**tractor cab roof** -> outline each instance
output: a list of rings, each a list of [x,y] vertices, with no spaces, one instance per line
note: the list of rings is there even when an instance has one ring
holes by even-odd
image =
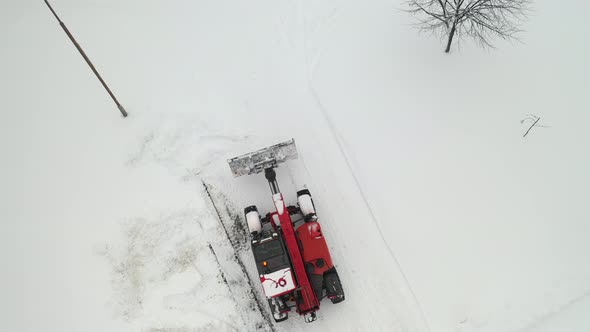
[[[276,235],[252,242],[252,248],[258,271],[261,274],[266,274],[270,272],[285,268],[290,266],[289,256],[280,236]]]

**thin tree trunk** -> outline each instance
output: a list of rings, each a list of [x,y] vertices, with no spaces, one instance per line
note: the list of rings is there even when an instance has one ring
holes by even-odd
[[[445,50],[445,53],[449,53],[452,43],[453,38],[456,30],[456,25],[457,23],[458,22],[454,21],[450,32],[449,34],[447,46]]]

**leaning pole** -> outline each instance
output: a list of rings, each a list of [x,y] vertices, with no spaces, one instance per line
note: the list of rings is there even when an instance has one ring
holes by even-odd
[[[112,99],[121,113],[123,117],[127,117],[129,115],[124,108],[119,102],[99,73],[81,47],[70,32],[66,26],[56,13],[49,3],[48,0],[44,0],[46,4],[59,23],[61,27],[84,59],[93,72],[101,83]]]

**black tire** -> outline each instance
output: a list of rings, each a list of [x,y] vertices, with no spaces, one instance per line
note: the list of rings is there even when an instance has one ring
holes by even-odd
[[[345,300],[345,296],[343,293],[342,295],[335,298],[330,299],[333,304],[337,304],[344,301]]]
[[[254,211],[258,212],[257,207],[254,205],[250,206],[249,206],[244,209],[244,213],[245,215],[250,212]]]
[[[334,266],[333,268],[328,271],[324,273],[324,281],[327,293],[327,295],[330,299],[333,304],[339,303],[345,300],[345,296],[341,282],[336,270]]]
[[[311,203],[313,208],[314,213],[312,214],[307,215],[303,215],[304,219],[305,222],[314,221],[318,220],[317,219],[316,209],[315,206],[312,195],[308,189],[304,189],[297,191],[297,196],[298,198],[303,195],[309,195],[311,199]],[[299,210],[303,213],[303,209],[302,211],[301,206],[299,206]]]
[[[258,233],[262,231],[262,219],[261,221],[256,205],[251,205],[253,206],[249,206],[244,209],[244,220],[247,226],[247,228],[253,240],[255,238],[259,235]],[[252,229],[247,217],[247,215],[252,212],[256,212],[259,218],[258,222],[259,226]]]
[[[310,196],[311,197],[310,191],[307,189],[303,189],[298,191],[297,192],[297,197],[301,196],[302,195],[306,195],[306,194]]]
[[[278,323],[281,322],[282,322],[288,319],[288,313],[286,313],[284,318],[278,319],[274,318],[274,315],[273,317],[274,321]]]
[[[273,316],[274,321],[278,323],[281,322],[282,322],[288,319],[288,311],[283,318],[277,319],[275,316],[275,310],[277,310],[279,309],[275,307],[270,299],[267,300],[271,311],[271,315]]]

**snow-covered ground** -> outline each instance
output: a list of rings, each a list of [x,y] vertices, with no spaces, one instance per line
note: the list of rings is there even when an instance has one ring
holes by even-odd
[[[252,330],[505,332],[588,331],[590,304],[590,201],[590,146],[588,89],[590,85],[590,27],[584,16],[590,8],[587,2],[537,1],[521,44],[498,43],[498,50],[482,51],[467,42],[448,56],[442,53],[442,45],[434,37],[417,34],[400,1],[173,1],[57,0],[52,3],[131,115],[124,120],[41,1],[4,3],[0,12],[0,143],[3,167],[0,173],[0,327],[7,331],[210,331]],[[252,273],[248,250],[231,224],[243,206],[253,204],[269,209],[272,205],[263,176],[232,179],[226,158],[295,137],[301,158],[279,168],[279,181],[287,199],[294,200],[296,188],[310,188],[348,298],[340,305],[323,304],[316,323],[306,324],[294,314],[286,323],[270,327],[251,297],[246,276]],[[202,183],[209,185],[230,226],[228,239]],[[519,122],[528,113],[537,114],[548,128],[535,128],[523,139],[527,127]],[[245,258],[243,268],[232,257]]]

